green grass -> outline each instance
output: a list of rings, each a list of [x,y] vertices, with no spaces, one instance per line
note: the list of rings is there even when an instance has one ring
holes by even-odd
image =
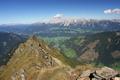
[[[120,71],[120,65],[116,66],[113,66],[113,69],[118,70]]]
[[[75,51],[73,49],[69,48],[67,49],[66,49],[63,51],[66,57],[67,56],[69,58],[75,58],[77,56]]]

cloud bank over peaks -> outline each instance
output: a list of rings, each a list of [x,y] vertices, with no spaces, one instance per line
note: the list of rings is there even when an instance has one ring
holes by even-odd
[[[84,19],[77,17],[71,17],[65,16],[62,14],[57,14],[51,18],[48,23],[56,24],[60,23],[58,24],[64,24],[64,26],[69,26],[71,24],[76,24],[82,22],[86,22],[86,19]]]
[[[50,23],[59,24],[57,23],[62,24],[64,24],[65,26],[69,26],[68,25],[76,22],[76,19],[74,18],[69,17],[65,16],[62,14],[57,14],[51,18],[49,22]]]
[[[57,14],[53,17],[56,18],[61,18],[65,15],[61,14]]]
[[[114,9],[108,9],[104,10],[104,13],[107,14],[120,14],[120,8],[116,8]]]

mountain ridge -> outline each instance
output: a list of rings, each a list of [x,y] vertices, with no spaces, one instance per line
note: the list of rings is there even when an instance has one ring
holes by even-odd
[[[88,20],[79,20],[78,18],[77,22],[75,19],[75,22],[73,18],[72,20],[70,19],[66,19],[68,20],[63,21],[65,20],[61,20],[60,22],[56,23],[55,24],[53,20],[53,23],[49,22],[51,23],[47,22],[49,23],[41,23],[37,22],[39,23],[28,24],[12,25],[0,25],[0,31],[9,32],[13,32],[21,34],[31,35],[31,34],[43,36],[47,36],[47,35],[51,37],[52,36],[60,35],[61,36],[65,36],[63,35],[68,36],[73,35],[73,36],[78,34],[87,33],[94,33],[98,32],[111,31],[119,31],[120,29],[120,22],[119,18],[118,20],[96,20],[92,19]]]
[[[65,71],[63,71],[65,66],[68,66],[62,62],[57,58],[55,57],[54,53],[56,54],[60,54],[55,52],[57,51],[53,51],[46,45],[41,41],[40,41],[34,36],[30,38],[24,43],[20,44],[18,48],[17,48],[13,54],[12,58],[11,58],[7,64],[1,72],[2,72],[2,75],[0,75],[0,79],[5,80],[11,79],[12,80],[21,79],[19,80],[23,79],[32,80],[37,80],[37,78],[40,80],[42,80],[46,77],[42,76],[40,76],[44,78],[43,79],[38,77],[41,75],[48,74],[52,73],[49,71],[53,71],[56,70],[54,71],[61,69],[59,70],[63,69],[61,72],[63,73]],[[37,73],[39,73],[37,77],[34,77],[36,74]],[[56,74],[59,74],[57,71]],[[45,78],[48,80],[50,79]],[[61,57],[59,56],[58,56],[59,58]],[[68,70],[70,68],[69,66]],[[26,74],[26,79],[25,77]]]

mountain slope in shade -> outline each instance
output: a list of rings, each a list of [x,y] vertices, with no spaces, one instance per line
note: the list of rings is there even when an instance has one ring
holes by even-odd
[[[34,36],[32,37],[28,40],[25,43],[21,44],[20,45],[15,51],[13,54],[12,58],[10,60],[7,64],[3,71],[1,71],[0,80],[52,80],[52,77],[55,80],[57,78],[62,78],[66,80],[67,80],[67,74],[68,74],[65,69],[66,69],[65,66],[67,66],[66,62],[62,60],[60,60],[64,57],[62,56],[55,50],[50,49],[47,45],[45,45],[43,41],[40,41]],[[69,69],[68,67],[67,69]]]
[[[38,22],[39,23],[28,24],[24,24],[8,25],[0,25],[0,31],[9,32],[13,32],[22,34],[26,34],[31,35],[29,34],[34,34],[45,37],[61,36],[69,36],[74,37],[72,36],[83,34],[100,32],[107,31],[119,31],[120,29],[120,20],[102,20],[86,19],[76,19],[68,18],[69,19],[54,18],[56,19],[52,18],[54,19],[47,23],[46,22],[42,23]]]
[[[67,48],[70,48],[76,51],[77,56],[77,60],[78,60],[82,62],[94,62],[101,63],[105,65],[110,65],[115,64],[116,66],[118,65],[119,67],[120,61],[120,32],[118,31],[113,32],[115,31],[111,32],[104,32],[90,35],[86,36],[83,38],[79,37],[79,36],[66,41],[65,46],[66,44]]]
[[[117,65],[119,66],[120,62],[120,32],[102,32],[104,33],[99,33],[92,36],[87,39],[88,43],[87,47],[86,45],[87,49],[85,51],[86,53],[89,52],[91,53],[89,54],[90,56],[92,52],[95,60],[96,58],[97,62],[98,62],[102,63],[106,65],[116,64],[114,65],[118,66]],[[87,54],[83,54],[82,56],[81,54],[81,58],[83,55],[87,55]]]
[[[0,32],[0,66],[4,64],[6,64],[7,60],[8,61],[12,54],[12,50],[13,52],[15,48],[18,48],[16,47],[26,39],[22,36],[12,33],[10,33]]]

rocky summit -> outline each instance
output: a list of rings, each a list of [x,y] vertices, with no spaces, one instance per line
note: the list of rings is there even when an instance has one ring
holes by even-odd
[[[104,79],[108,80],[114,78],[118,78],[118,80],[120,80],[119,75],[120,77],[119,72],[106,67],[104,68],[96,68],[92,65],[88,64],[80,65],[75,66],[77,67],[72,67],[69,65],[70,63],[63,55],[59,53],[59,51],[53,48],[51,48],[42,40],[41,40],[34,36],[32,36],[25,42],[19,45],[17,49],[14,51],[13,55],[7,64],[7,65],[1,67],[0,70],[0,80],[100,80]]]

